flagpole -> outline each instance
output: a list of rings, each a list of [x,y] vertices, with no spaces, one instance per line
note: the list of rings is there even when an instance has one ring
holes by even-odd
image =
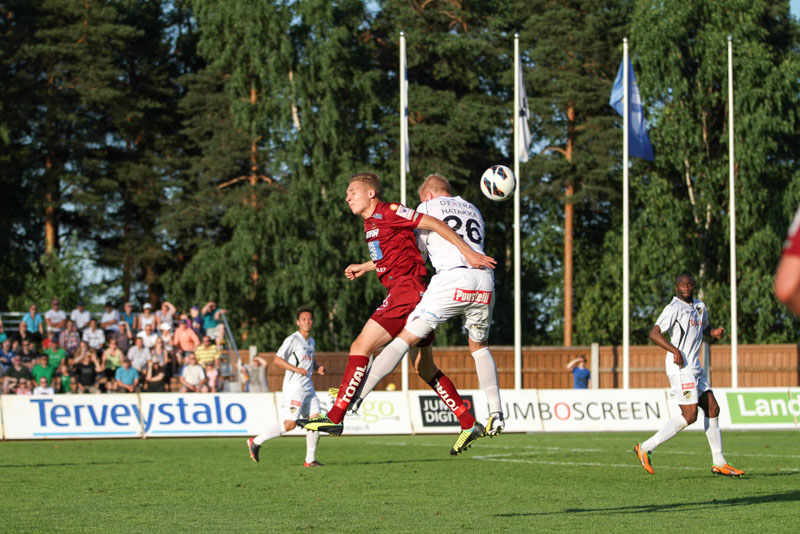
[[[730,208],[729,212],[730,222],[730,254],[731,302],[731,388],[738,388],[738,336],[737,281],[736,258],[735,194],[734,181],[734,112],[733,73],[732,58],[732,35],[727,37],[728,71],[729,153],[729,198]]]
[[[517,178],[514,199],[514,324],[514,388],[518,390],[522,388],[521,326],[521,271],[520,220],[520,190],[519,167],[520,115],[520,78],[519,35],[517,32],[514,37],[514,147],[513,151],[514,173]]]
[[[406,113],[407,107],[406,96],[406,45],[404,32],[400,32],[400,63],[398,73],[398,77],[400,85],[400,196],[400,201],[402,205],[406,205],[406,180],[407,158],[406,135],[407,137],[407,117]],[[406,352],[401,367],[401,391],[408,391],[409,387],[409,356]]]
[[[624,105],[623,122],[623,389],[629,389],[630,342],[629,307],[629,177],[628,173],[629,155],[629,112],[630,108],[629,93],[629,69],[628,38],[623,38],[623,101]]]

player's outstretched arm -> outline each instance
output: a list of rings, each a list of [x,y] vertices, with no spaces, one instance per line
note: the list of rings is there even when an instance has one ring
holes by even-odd
[[[418,228],[425,230],[433,230],[449,242],[458,248],[459,252],[463,255],[467,263],[472,267],[479,268],[484,267],[494,269],[497,260],[477,252],[467,245],[462,238],[451,229],[449,225],[440,220],[422,213]]]
[[[376,266],[374,261],[371,261],[360,264],[352,264],[347,267],[344,272],[345,276],[349,279],[352,280],[359,277],[368,272],[376,270]]]
[[[674,363],[680,367],[684,367],[682,356],[679,349],[672,344],[662,333],[660,328],[658,325],[654,325],[649,334],[649,339],[655,343],[655,344],[673,354],[674,359]]]

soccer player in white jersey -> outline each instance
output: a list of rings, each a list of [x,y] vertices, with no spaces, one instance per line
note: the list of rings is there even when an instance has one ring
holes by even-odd
[[[650,474],[654,473],[650,456],[653,450],[696,421],[698,414],[698,406],[702,408],[705,415],[704,426],[712,454],[712,474],[737,477],[745,473],[729,465],[723,456],[721,435],[718,419],[720,410],[699,360],[703,334],[709,334],[712,339],[722,339],[724,328],[711,329],[707,308],[703,302],[693,298],[695,280],[689,273],[681,273],[676,280],[676,296],[663,310],[652,329],[649,336],[654,343],[667,351],[665,360],[666,370],[671,386],[671,394],[676,400],[682,412],[668,421],[658,432],[645,442],[635,445],[634,450],[643,468]],[[669,341],[663,334],[668,332],[670,336]]]
[[[304,307],[297,312],[296,323],[299,330],[286,338],[274,357],[273,364],[286,370],[282,386],[283,398],[280,410],[280,421],[270,427],[263,433],[248,440],[248,447],[252,460],[259,463],[259,449],[264,442],[296,428],[296,421],[301,415],[305,417],[316,417],[320,412],[320,405],[311,378],[315,369],[320,375],[325,375],[325,368],[314,361],[315,351],[315,340],[309,335],[313,322],[313,311]],[[324,465],[316,461],[315,455],[320,432],[308,430],[306,437],[306,450],[305,467],[316,467]]]
[[[496,365],[488,346],[488,336],[494,302],[494,278],[492,270],[469,267],[457,248],[434,232],[418,229],[418,243],[423,251],[427,253],[436,271],[418,305],[410,315],[404,329],[374,360],[359,396],[362,400],[381,379],[393,371],[406,353],[424,339],[439,325],[453,317],[461,316],[468,336],[469,349],[475,361],[480,385],[489,402],[490,418],[485,427],[485,435],[495,436],[505,428],[499,391]],[[481,213],[476,207],[459,196],[453,196],[449,182],[441,175],[433,174],[427,177],[419,189],[420,201],[417,211],[444,221],[475,251],[483,254],[485,227]],[[429,353],[421,350],[414,365],[422,379],[437,370]],[[464,431],[450,452],[454,455],[464,449],[464,440],[473,441],[478,438]]]

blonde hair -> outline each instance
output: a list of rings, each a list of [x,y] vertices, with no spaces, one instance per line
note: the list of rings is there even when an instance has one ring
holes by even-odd
[[[377,174],[369,172],[359,172],[350,176],[348,185],[354,182],[359,182],[374,190],[376,199],[382,198],[383,191],[380,179]]]
[[[439,174],[430,174],[425,179],[418,189],[418,194],[421,194],[424,190],[429,189],[433,192],[440,193],[445,193],[449,196],[452,196],[452,190],[449,181],[443,176]]]

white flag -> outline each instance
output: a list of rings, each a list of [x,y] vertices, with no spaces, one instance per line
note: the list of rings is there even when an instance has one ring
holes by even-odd
[[[530,115],[523,77],[522,61],[520,57],[517,64],[519,85],[518,89],[519,101],[516,106],[521,128],[518,138],[519,145],[516,149],[518,154],[519,160],[526,163],[529,159],[528,153],[531,145],[531,134],[528,121]]]
[[[410,150],[408,132],[408,85],[407,68],[405,42],[404,38],[402,38],[400,53],[400,75],[402,76],[401,91],[401,101],[403,105],[401,121],[401,133],[402,139],[405,149],[405,166],[406,172],[410,172],[409,158]]]

